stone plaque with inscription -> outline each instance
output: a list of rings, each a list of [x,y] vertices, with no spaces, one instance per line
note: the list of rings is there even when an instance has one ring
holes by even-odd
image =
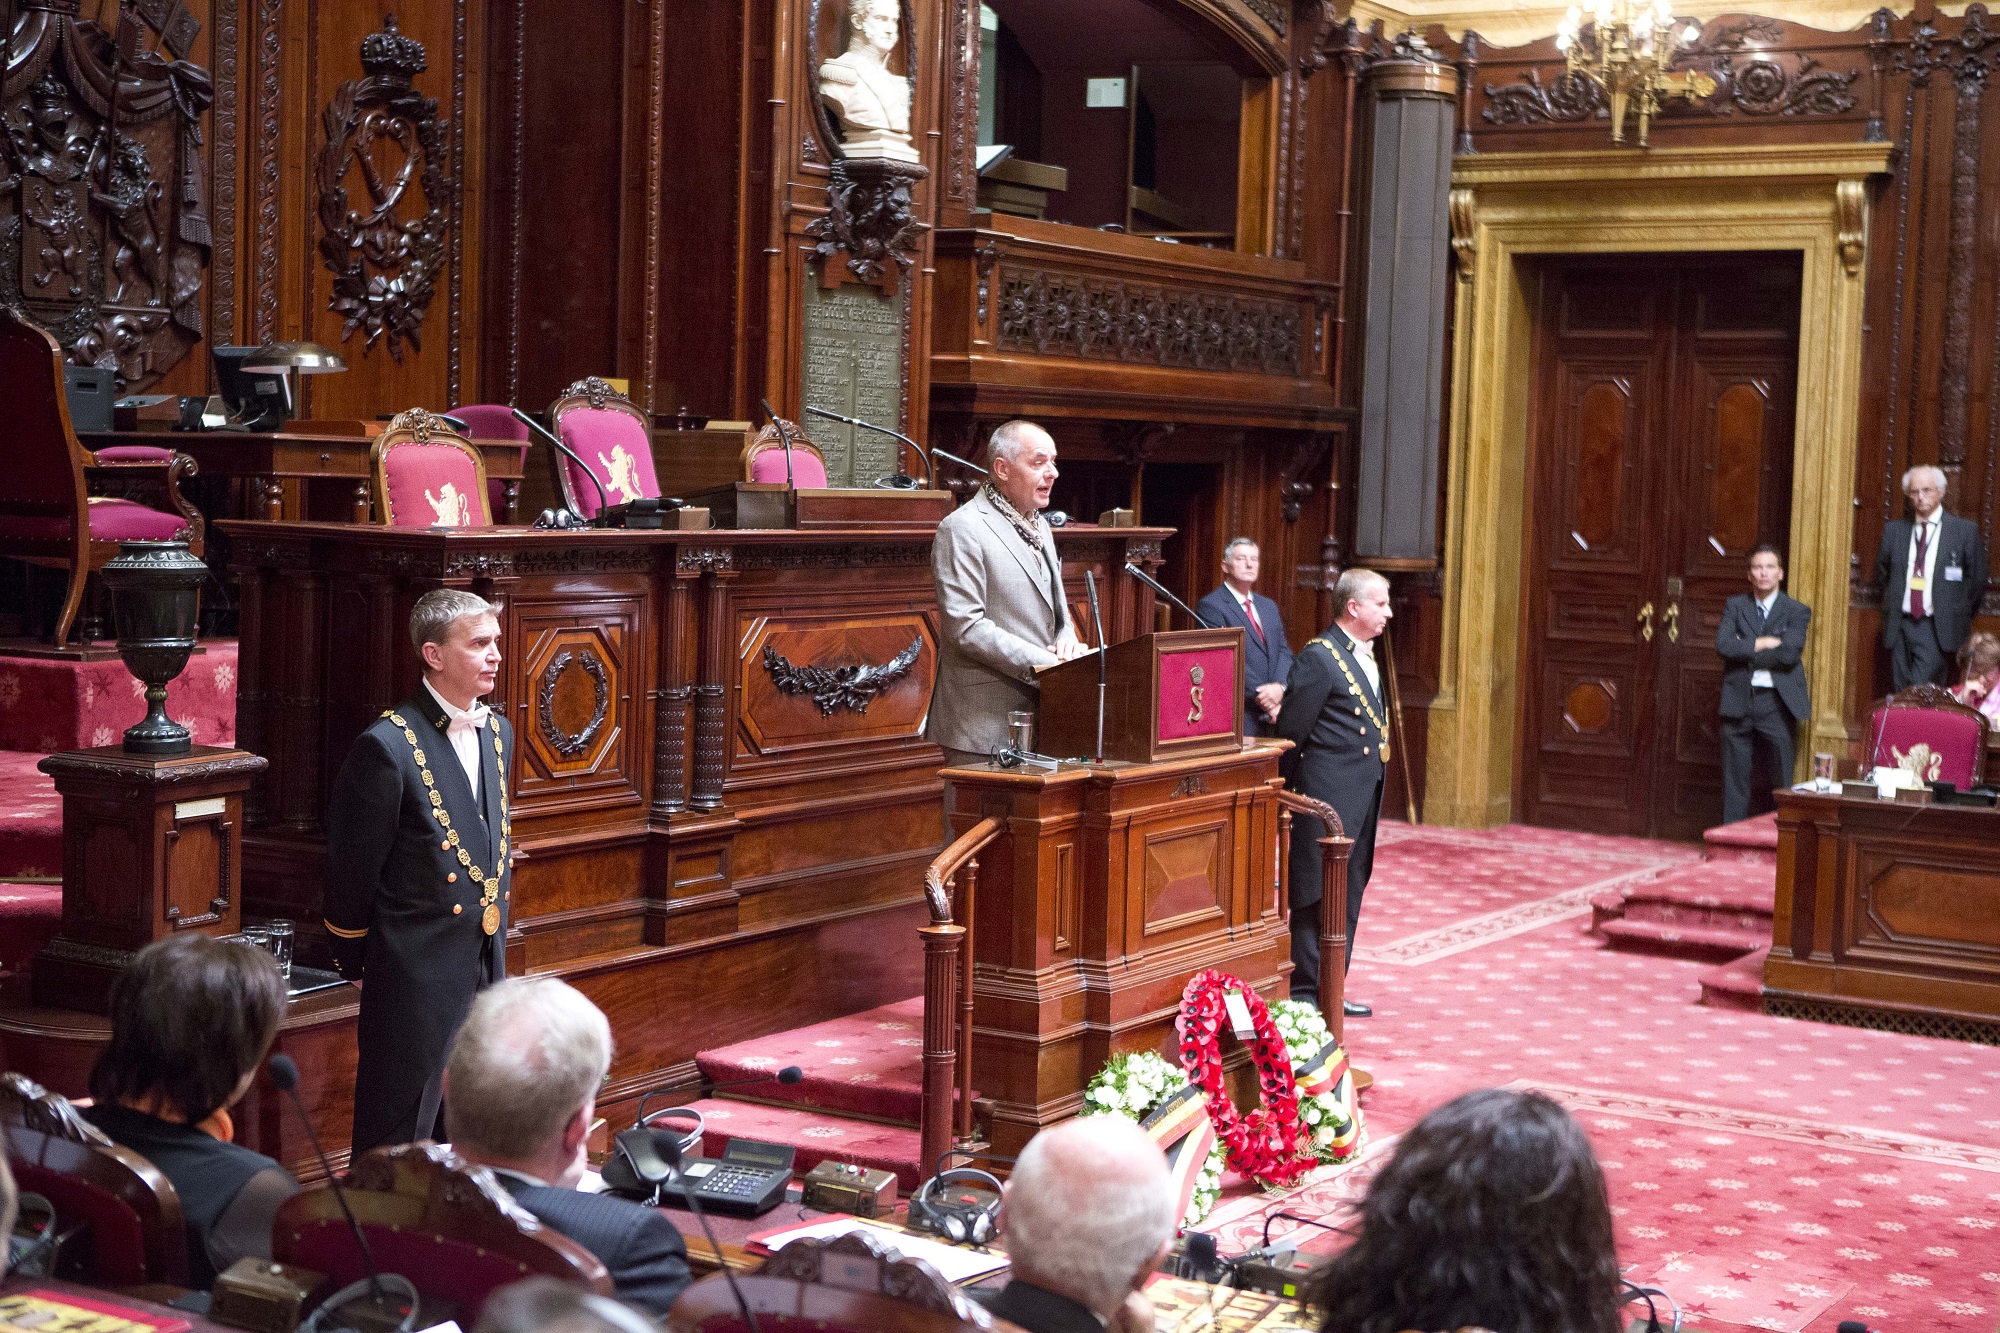
[[[904,328],[907,316],[907,287],[891,298],[868,286],[847,283],[829,290],[812,281],[805,284],[803,403],[902,430]],[[808,415],[803,423],[824,453],[830,486],[866,486],[898,470],[898,442],[890,437]]]

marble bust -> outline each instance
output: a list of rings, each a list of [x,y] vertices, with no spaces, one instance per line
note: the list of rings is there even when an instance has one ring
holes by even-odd
[[[918,162],[910,132],[910,94],[907,80],[888,69],[887,61],[900,39],[900,0],[852,0],[847,17],[852,34],[847,51],[821,65],[819,72],[819,93],[840,121],[842,153],[848,158],[873,158]]]

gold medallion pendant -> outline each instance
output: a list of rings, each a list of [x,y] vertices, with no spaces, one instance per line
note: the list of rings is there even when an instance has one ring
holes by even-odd
[[[500,912],[497,904],[489,902],[486,906],[480,922],[484,933],[490,936],[496,933],[500,923]]]

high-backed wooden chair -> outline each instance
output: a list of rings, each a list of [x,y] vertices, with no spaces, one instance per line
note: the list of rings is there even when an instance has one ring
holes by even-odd
[[[492,520],[487,481],[480,453],[438,417],[418,407],[398,414],[370,450],[378,520],[392,527],[454,527],[491,526]]]
[[[450,408],[446,414],[465,422],[466,434],[471,440],[488,441],[518,441],[521,448],[516,461],[524,461],[532,436],[528,428],[513,415],[513,409],[506,405],[470,404]],[[488,479],[488,497],[490,513],[498,516],[505,506],[505,482]]]
[[[4,1133],[8,1160],[20,1192],[41,1194],[52,1203],[59,1228],[88,1223],[88,1227],[65,1247],[61,1276],[101,1286],[118,1287],[157,1283],[185,1286],[188,1280],[187,1233],[177,1192],[163,1174],[141,1155],[113,1144],[103,1133],[83,1120],[66,1099],[15,1073],[0,1074],[0,1133]]]
[[[555,434],[590,467],[611,506],[662,495],[652,455],[650,422],[645,413],[601,378],[587,377],[570,385],[548,411]],[[597,517],[600,507],[598,490],[574,463],[550,449],[557,492],[571,510],[587,519]]]
[[[1963,791],[1977,784],[1981,779],[1989,722],[1977,709],[1958,702],[1946,688],[1926,683],[1913,686],[1879,702],[1864,733],[1868,750],[1864,760],[1868,769],[1878,766],[1907,769],[1922,782],[1949,781]]]
[[[901,1257],[872,1237],[858,1231],[827,1240],[806,1237],[787,1244],[754,1273],[736,1276],[737,1287],[765,1333],[876,1333],[990,1333],[1014,1328],[964,1297],[927,1263]],[[687,1287],[667,1316],[667,1328],[675,1333],[749,1333],[723,1275],[717,1274]]]
[[[788,421],[781,428],[775,423],[768,423],[749,440],[741,454],[745,481],[782,484],[787,478],[784,441],[788,438],[791,446],[791,478],[795,488],[804,489],[826,488],[828,480],[823,454],[797,425]]]
[[[516,1204],[488,1171],[468,1165],[445,1145],[411,1144],[372,1150],[361,1157],[344,1178],[347,1197],[381,1271],[398,1273],[413,1282],[423,1299],[451,1304],[461,1327],[471,1328],[491,1291],[526,1277],[544,1274],[580,1284],[606,1296],[614,1292],[604,1264],[582,1246],[546,1226]],[[274,1259],[330,1275],[329,1292],[365,1277],[367,1271],[331,1188],[323,1185],[295,1195],[281,1206],[272,1230]]]
[[[57,648],[66,645],[90,575],[117,556],[121,541],[185,539],[198,557],[203,551],[203,522],[197,510],[180,494],[179,483],[195,474],[194,460],[170,449],[123,445],[92,453],[79,443],[69,416],[64,381],[64,357],[58,341],[17,309],[0,305],[0,385],[6,386],[4,426],[8,436],[8,462],[0,472],[0,555],[68,571],[67,588],[52,640]],[[110,477],[143,480],[162,487],[173,511],[168,513],[130,500],[90,494],[89,483]]]

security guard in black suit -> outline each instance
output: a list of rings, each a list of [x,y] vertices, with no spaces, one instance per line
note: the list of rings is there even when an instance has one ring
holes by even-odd
[[[362,983],[352,1145],[355,1154],[383,1145],[440,1137],[441,1075],[449,1044],[479,989],[503,978],[511,877],[507,782],[514,737],[507,720],[475,701],[495,687],[500,659],[497,607],[470,592],[439,588],[422,596],[412,613],[411,634],[425,660],[424,685],[358,736],[338,775],[327,812],[328,853],[323,914],[342,976]]]
[[[1738,594],[1727,600],[1718,628],[1715,648],[1724,662],[1719,708],[1724,792],[1724,824],[1745,820],[1752,812],[1752,772],[1755,750],[1761,746],[1769,756],[1769,785],[1789,785],[1794,767],[1796,726],[1811,717],[1810,693],[1801,661],[1812,618],[1812,608],[1779,590],[1785,573],[1777,549],[1762,545],[1753,553],[1749,574],[1753,594]]]
[[[1309,642],[1295,657],[1276,725],[1277,733],[1297,746],[1287,765],[1288,788],[1333,805],[1352,844],[1348,862],[1346,929],[1350,959],[1364,890],[1370,876],[1379,812],[1391,748],[1385,694],[1373,662],[1372,645],[1392,615],[1387,580],[1374,571],[1356,568],[1343,572],[1333,593],[1337,612],[1334,627]],[[1317,840],[1326,833],[1318,818],[1297,814],[1292,825],[1289,870],[1293,974],[1290,995],[1313,1003],[1318,1000],[1322,853]],[[1347,999],[1343,1011],[1352,1017],[1371,1014],[1367,1005]]]

